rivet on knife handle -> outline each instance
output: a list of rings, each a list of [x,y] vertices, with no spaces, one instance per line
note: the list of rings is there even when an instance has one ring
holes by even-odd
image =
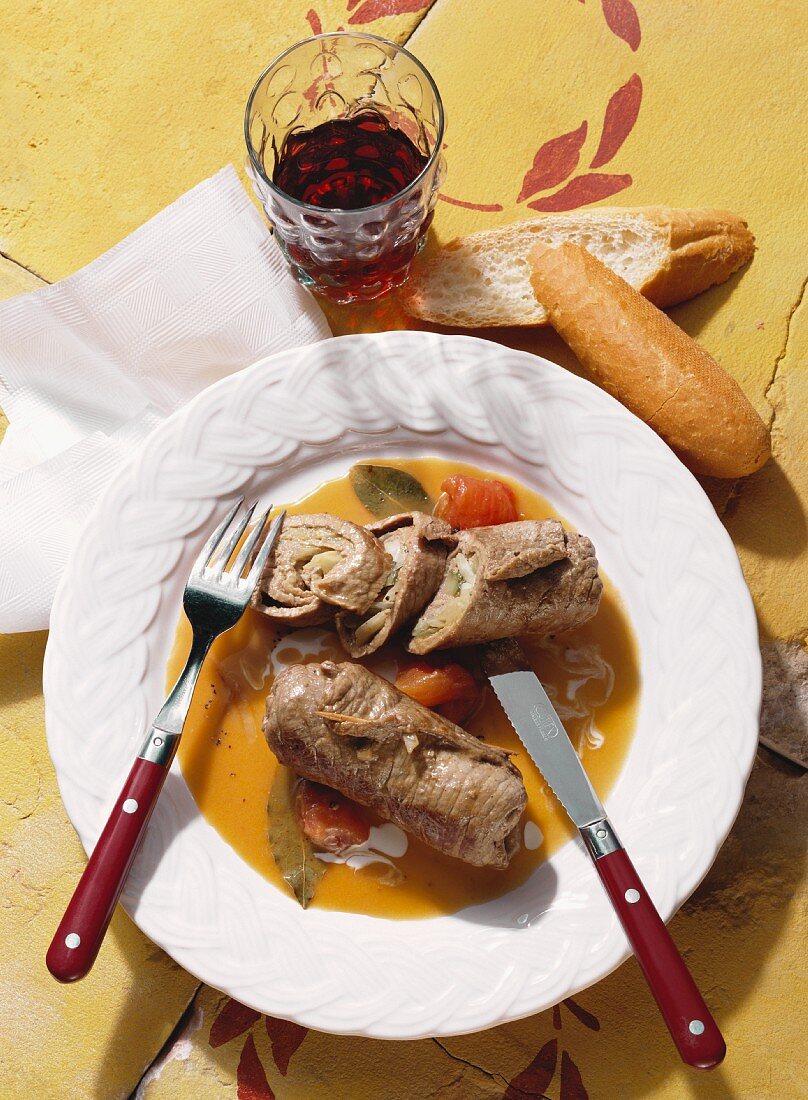
[[[583,827],[580,831],[603,885],[618,916],[681,1058],[694,1068],[709,1069],[719,1065],[726,1053],[725,1042],[686,965],[628,856],[607,819]]]
[[[591,824],[581,827],[580,832],[590,855],[596,860],[623,847],[608,819],[604,818]]]

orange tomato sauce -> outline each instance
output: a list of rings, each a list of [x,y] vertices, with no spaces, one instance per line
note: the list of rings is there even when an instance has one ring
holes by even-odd
[[[278,667],[304,660],[348,660],[334,633],[323,628],[312,653],[310,632],[307,653],[295,646],[295,634],[277,629],[262,615],[249,609],[238,625],[215,642],[203,668],[179,750],[180,768],[203,816],[248,864],[283,891],[287,889],[274,863],[267,835],[267,798],[277,762],[264,740],[261,724],[272,679],[271,665]],[[489,687],[483,706],[468,726],[490,743],[510,751],[525,780],[529,803],[523,821],[530,841],[542,840],[537,848],[522,847],[505,871],[475,868],[436,852],[411,836],[406,853],[393,861],[403,877],[395,886],[385,882],[389,868],[379,863],[359,870],[331,864],[318,886],[313,906],[391,918],[414,919],[446,914],[498,897],[523,883],[537,866],[574,834],[574,829],[523,748]],[[597,792],[605,798],[615,781],[625,757],[636,720],[640,682],[637,650],[628,617],[612,584],[604,577],[604,592],[598,614],[590,622],[550,644],[524,643],[533,667],[555,701]],[[436,500],[443,480],[453,472],[499,478],[512,486],[523,518],[562,518],[546,500],[516,480],[466,464],[437,458],[391,459],[374,457],[374,462],[408,470]],[[362,524],[374,519],[357,498],[346,476],[324,484],[287,508],[290,513],[330,512]],[[167,669],[167,684],[172,684],[182,668],[190,645],[190,627],[182,614]],[[393,642],[380,653],[388,668],[403,659],[403,644]]]

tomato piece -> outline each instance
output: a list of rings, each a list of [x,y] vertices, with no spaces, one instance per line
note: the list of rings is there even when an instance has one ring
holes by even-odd
[[[475,697],[470,696],[463,698],[451,700],[445,703],[437,705],[433,708],[440,715],[459,726],[464,727],[477,711],[482,703],[482,694],[479,690]]]
[[[421,660],[401,671],[395,682],[395,686],[404,693],[423,705],[438,710],[452,721],[456,720],[451,714],[471,714],[478,704],[481,696],[480,688],[472,673],[461,664],[452,662],[437,667]],[[450,713],[444,712],[443,706],[454,706]]]
[[[340,852],[351,846],[364,843],[369,838],[369,826],[357,804],[329,787],[306,780],[302,780],[298,783],[295,795],[295,807],[299,823],[304,833],[315,847],[332,852]]]
[[[495,479],[480,479],[463,475],[453,475],[444,480],[441,486],[441,494],[434,513],[454,527],[465,529],[476,527],[496,525],[514,521],[519,518],[513,491],[508,485]]]

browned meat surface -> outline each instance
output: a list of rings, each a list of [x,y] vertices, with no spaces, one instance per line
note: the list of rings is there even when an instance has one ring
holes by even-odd
[[[377,538],[364,527],[328,514],[307,514],[287,517],[275,549],[269,559],[252,600],[252,605],[271,619],[296,627],[317,625],[331,620],[335,607],[360,613],[365,611],[376,598],[389,573],[392,561]]]
[[[546,636],[574,628],[591,618],[597,611],[602,590],[594,548],[587,537],[565,531],[557,520],[518,522],[458,532],[456,547],[448,557],[442,586],[416,622],[408,649],[420,655],[438,649],[528,635]]]
[[[277,677],[268,698],[263,729],[269,745],[281,762],[302,776],[327,785],[375,811],[438,850],[477,866],[504,868],[520,845],[519,822],[527,800],[521,775],[504,752],[488,745],[402,694],[394,686],[358,664],[325,662],[290,667]]]
[[[516,671],[532,671],[530,664],[522,647],[517,639],[513,638],[494,641],[486,644],[481,648],[480,655],[482,668],[486,676],[490,677]]]
[[[380,594],[363,616],[344,611],[337,615],[336,624],[340,639],[347,652],[357,658],[374,652],[392,635],[418,614],[434,595],[442,579],[451,535],[451,528],[443,521],[421,512],[411,512],[393,516],[367,526],[378,538],[394,562]]]

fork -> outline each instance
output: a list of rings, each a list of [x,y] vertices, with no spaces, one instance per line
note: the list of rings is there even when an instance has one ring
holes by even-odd
[[[175,754],[202,665],[214,639],[234,626],[242,617],[281,529],[286,512],[277,515],[253,563],[249,564],[265,528],[271,507],[262,513],[239,552],[231,569],[227,568],[256,508],[255,503],[235,521],[245,500],[242,495],[210,537],[195,562],[184,592],[183,605],[192,628],[192,643],[186,665],[157,716],[134,763],[63,916],[46,955],[47,968],[58,981],[69,982],[83,978],[92,967]]]

